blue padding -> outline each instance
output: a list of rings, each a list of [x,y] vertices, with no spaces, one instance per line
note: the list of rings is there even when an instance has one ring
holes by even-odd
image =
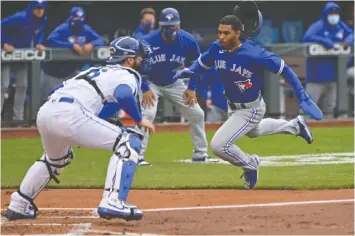
[[[128,160],[129,161],[124,160],[123,163],[121,175],[121,180],[119,192],[119,197],[118,195],[119,200],[126,201],[129,191],[131,187],[135,172],[136,168],[136,164],[134,161]]]
[[[138,153],[140,153],[141,149],[141,141],[137,135],[132,135],[132,133],[129,137],[129,141],[130,147]]]

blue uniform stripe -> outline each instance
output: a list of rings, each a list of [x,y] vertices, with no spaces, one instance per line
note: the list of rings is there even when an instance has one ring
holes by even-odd
[[[231,152],[228,150],[229,148],[232,144],[233,140],[235,140],[248,126],[254,119],[257,113],[257,109],[254,108],[253,111],[252,117],[233,135],[231,139],[229,139],[224,149],[224,152],[229,155],[235,158],[240,162],[249,167],[253,169],[255,169],[255,167],[245,162],[239,157],[235,154]]]

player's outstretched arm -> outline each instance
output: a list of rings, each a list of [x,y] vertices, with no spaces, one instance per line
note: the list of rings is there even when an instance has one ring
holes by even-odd
[[[148,121],[144,119],[142,119],[142,116],[138,108],[136,100],[132,90],[130,86],[125,84],[120,84],[122,85],[117,86],[115,90],[114,95],[117,101],[120,105],[121,109],[123,109],[138,125],[139,126],[148,128],[153,134],[155,132],[155,128],[153,124],[152,124]]]
[[[323,114],[319,107],[314,103],[310,97],[306,92],[303,87],[297,75],[288,65],[284,65],[283,71],[282,71],[281,75],[283,76],[293,89],[299,101],[300,107],[304,112],[306,114],[310,117],[315,120],[322,120],[323,118]]]

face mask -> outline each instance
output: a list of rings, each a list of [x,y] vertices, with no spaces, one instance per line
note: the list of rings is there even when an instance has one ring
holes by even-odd
[[[146,31],[150,31],[153,27],[153,23],[151,22],[144,22],[144,24],[142,26],[143,30]]]
[[[329,24],[334,25],[338,24],[339,20],[340,20],[340,16],[336,14],[331,14],[333,15],[328,15],[328,20]]]
[[[71,20],[70,26],[71,24],[71,29],[73,32],[74,33],[80,33],[84,28],[84,21],[80,20],[73,20],[72,22]]]
[[[168,28],[169,29],[162,29],[162,31],[163,31],[165,35],[168,40],[172,40],[175,35],[176,37],[177,31],[176,29],[172,29]]]

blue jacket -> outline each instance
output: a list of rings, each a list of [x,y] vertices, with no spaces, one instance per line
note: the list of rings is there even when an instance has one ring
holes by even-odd
[[[43,40],[44,30],[46,25],[47,17],[45,16],[39,19],[32,14],[33,9],[30,4],[26,10],[18,12],[5,18],[1,22],[1,46],[3,47],[4,43],[8,43],[16,48],[28,48],[32,46],[31,43],[33,39],[34,45],[41,44]]]
[[[308,29],[303,38],[303,42],[311,42],[318,43],[322,45],[327,48],[333,48],[335,43],[340,42],[346,42],[350,45],[353,45],[354,41],[354,35],[353,30],[341,21],[335,26],[330,25],[327,21],[327,16],[328,12],[335,9],[339,11],[340,9],[338,5],[334,2],[330,2],[325,5],[325,7],[323,11],[322,18],[311,25]],[[306,77],[306,82],[323,82],[332,81],[336,80],[336,67],[334,58],[307,58]]]
[[[201,96],[204,100],[211,99],[213,105],[221,109],[222,110],[227,111],[228,109],[227,105],[227,101],[224,95],[224,88],[220,77],[215,69],[214,68],[206,71],[206,72],[199,81],[197,85],[196,92],[199,96]],[[208,90],[210,90],[210,98],[208,95]]]
[[[139,25],[136,30],[133,36],[135,39],[139,40],[143,38],[143,37],[153,31],[146,32],[148,31],[144,31],[142,25]]]
[[[84,26],[84,30],[76,35],[73,34],[70,28],[70,23],[69,18],[67,21],[60,25],[48,36],[46,46],[56,48],[72,48],[75,43],[81,45],[91,42],[94,47],[104,46],[104,42],[103,38],[94,31],[89,25],[85,24]],[[86,63],[80,62],[48,62],[43,64],[43,71],[47,74],[56,77],[61,78],[69,76],[82,67]]]

